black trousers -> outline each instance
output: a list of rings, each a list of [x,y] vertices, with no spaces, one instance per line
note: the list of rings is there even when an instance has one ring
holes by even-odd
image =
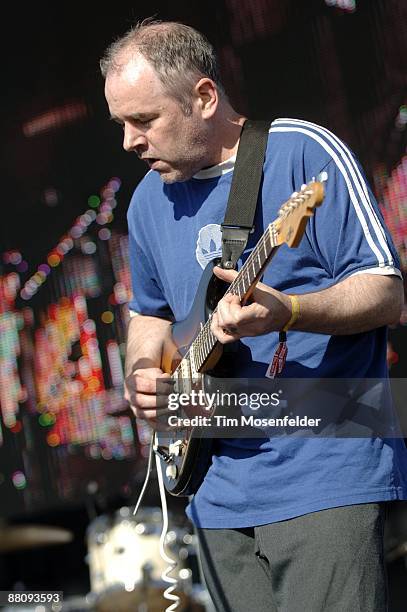
[[[252,528],[240,529],[198,529],[202,567],[207,586],[217,610],[224,612],[385,612],[387,608],[387,589],[383,547],[383,539],[385,504],[370,503],[330,509],[308,514],[297,518]]]

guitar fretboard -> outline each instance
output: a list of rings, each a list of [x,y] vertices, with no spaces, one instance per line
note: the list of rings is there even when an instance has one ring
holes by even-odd
[[[276,235],[273,224],[270,224],[240,270],[236,278],[231,284],[225,294],[231,293],[238,296],[242,303],[253,289],[257,281],[262,275],[270,260],[278,249]],[[193,351],[196,370],[200,370],[214,349],[218,341],[210,329],[212,314],[206,322],[193,342],[184,358],[188,358],[190,352]]]
[[[248,299],[272,258],[277,251],[283,240],[289,242],[291,237],[291,245],[294,244],[293,234],[300,239],[305,228],[306,220],[312,213],[312,208],[322,202],[324,195],[321,183],[312,182],[307,185],[303,185],[300,191],[293,193],[289,199],[280,209],[277,219],[269,225],[224,295],[231,293],[239,297],[241,304]],[[201,329],[173,374],[174,377],[180,376],[183,363],[190,372],[190,366],[193,361],[195,371],[199,373],[219,341],[211,331],[211,320],[216,308]],[[303,213],[292,226],[289,221],[285,238],[277,237],[282,228],[293,214],[298,216],[299,211]]]

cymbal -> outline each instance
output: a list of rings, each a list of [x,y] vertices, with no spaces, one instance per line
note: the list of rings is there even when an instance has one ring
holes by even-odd
[[[33,548],[67,543],[72,541],[73,537],[73,533],[65,528],[36,525],[20,525],[6,526],[2,525],[0,528],[0,553],[4,553]]]

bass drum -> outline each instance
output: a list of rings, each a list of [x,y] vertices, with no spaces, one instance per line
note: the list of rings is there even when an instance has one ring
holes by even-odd
[[[123,507],[112,516],[104,515],[97,517],[90,525],[87,532],[88,560],[90,577],[92,608],[99,612],[126,612],[139,609],[154,612],[164,610],[171,602],[163,598],[163,591],[170,585],[162,580],[162,573],[168,568],[168,564],[160,557],[159,544],[162,526],[162,511],[158,508],[145,508],[139,510],[135,518],[132,513],[133,509],[129,507]],[[176,593],[181,599],[177,611],[205,610],[200,604],[194,603],[190,595],[192,590],[192,570],[188,567],[189,561],[195,556],[194,537],[187,529],[178,527],[168,531],[166,541],[166,552],[177,564],[170,574],[179,581]],[[173,519],[169,516],[169,524],[173,525]]]

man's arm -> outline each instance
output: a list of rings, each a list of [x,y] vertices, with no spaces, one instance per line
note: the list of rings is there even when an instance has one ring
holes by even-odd
[[[333,335],[346,335],[364,332],[386,325],[396,324],[400,318],[404,297],[402,280],[396,276],[390,276],[364,273],[350,277],[326,290],[312,294],[305,294],[299,298],[303,309],[303,313],[298,321],[298,326],[294,324],[293,329],[306,330]]]
[[[141,315],[131,316],[127,332],[126,355],[125,365],[126,377],[136,369],[155,367],[158,368],[161,366],[164,344],[167,338],[170,337],[170,321],[157,317]]]
[[[350,277],[327,289],[317,292],[299,295],[300,314],[292,329],[334,335],[346,335],[364,332],[386,325],[398,323],[403,303],[403,283],[399,277],[365,273],[361,273]],[[219,302],[217,312],[212,319],[212,331],[221,343],[228,343],[245,336],[255,336],[282,330],[291,317],[291,302],[288,296],[259,282],[253,294],[253,302],[246,306],[240,306],[237,296],[227,295]],[[237,272],[215,268],[215,272],[218,277],[230,283],[235,277]]]
[[[127,337],[125,370],[126,374],[125,385],[125,397],[129,402],[136,416],[154,421],[157,415],[156,408],[166,408],[168,394],[170,393],[169,376],[160,369],[164,347],[171,336],[170,328],[171,324],[168,320],[150,316],[136,315],[130,319]]]

